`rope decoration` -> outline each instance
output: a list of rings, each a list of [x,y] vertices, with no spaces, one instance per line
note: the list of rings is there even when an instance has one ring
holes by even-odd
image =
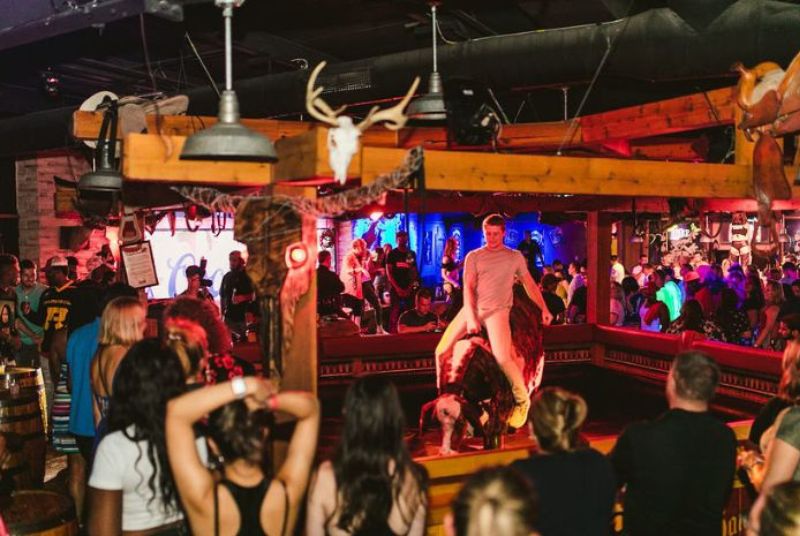
[[[410,182],[410,177],[421,168],[424,156],[422,147],[415,147],[408,152],[401,166],[389,173],[379,176],[373,183],[320,199],[313,200],[296,196],[277,195],[267,196],[273,203],[281,208],[289,208],[303,214],[315,217],[335,217],[347,211],[357,210],[380,199],[388,190],[401,188]],[[190,201],[211,211],[234,214],[241,202],[253,199],[257,196],[246,196],[226,194],[212,188],[200,187],[181,187],[172,189]]]

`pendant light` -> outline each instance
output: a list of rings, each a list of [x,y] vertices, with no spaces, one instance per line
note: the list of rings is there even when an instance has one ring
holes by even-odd
[[[225,25],[225,89],[220,98],[218,122],[210,128],[202,130],[194,134],[186,141],[181,154],[181,159],[194,160],[216,160],[270,162],[277,161],[277,154],[270,139],[240,124],[239,103],[233,88],[232,61],[232,22],[234,8],[241,6],[244,0],[215,0],[215,4],[221,7]]]
[[[438,69],[437,38],[437,10],[436,3],[431,3],[432,31],[433,70],[430,76],[428,90],[426,94],[422,95],[411,101],[407,109],[406,113],[409,119],[417,121],[443,121],[447,119],[447,114],[444,97],[442,79]]]
[[[117,162],[115,156],[118,119],[118,101],[106,95],[101,104],[105,109],[101,126],[95,149],[95,169],[81,176],[78,182],[77,191],[77,207],[81,213],[87,216],[97,216],[104,217],[114,212],[122,189],[123,179],[117,168]]]

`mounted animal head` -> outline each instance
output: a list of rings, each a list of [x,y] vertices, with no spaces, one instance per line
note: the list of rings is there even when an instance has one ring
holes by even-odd
[[[408,117],[402,113],[419,85],[420,80],[417,76],[403,99],[393,107],[381,110],[378,106],[374,106],[363,120],[355,125],[351,117],[342,114],[346,107],[344,106],[334,110],[320,97],[324,90],[323,86],[315,87],[317,77],[326,64],[323,60],[312,72],[307,82],[306,95],[306,108],[310,115],[316,119],[333,127],[328,132],[329,165],[333,169],[335,181],[343,185],[347,178],[347,171],[352,158],[359,148],[359,138],[366,129],[375,124],[383,122],[388,130],[400,130],[405,124]]]

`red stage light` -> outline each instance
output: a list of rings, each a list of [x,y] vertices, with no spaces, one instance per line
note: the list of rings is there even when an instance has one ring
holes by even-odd
[[[287,247],[285,257],[286,265],[291,269],[297,269],[303,266],[307,262],[309,257],[308,250],[305,244],[301,243],[296,243]]]

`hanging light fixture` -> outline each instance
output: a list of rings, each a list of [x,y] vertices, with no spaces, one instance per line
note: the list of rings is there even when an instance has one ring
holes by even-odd
[[[422,121],[443,121],[447,119],[447,112],[444,98],[442,78],[438,70],[437,35],[437,3],[431,2],[432,29],[433,70],[430,76],[428,89],[427,93],[418,97],[411,102],[408,107],[406,113],[411,120]]]
[[[81,176],[78,182],[77,191],[77,206],[80,212],[86,216],[93,217],[105,217],[116,210],[123,183],[123,177],[117,169],[117,162],[115,157],[118,116],[118,101],[106,95],[100,105],[105,108],[103,119],[95,149],[95,169]]]
[[[233,89],[232,60],[232,21],[234,8],[241,6],[245,0],[215,0],[215,4],[221,8],[225,24],[225,89],[220,98],[218,122],[210,128],[197,132],[186,141],[181,154],[181,159],[194,160],[217,160],[271,162],[277,161],[277,154],[270,139],[251,130],[240,123],[239,104],[236,94]]]

